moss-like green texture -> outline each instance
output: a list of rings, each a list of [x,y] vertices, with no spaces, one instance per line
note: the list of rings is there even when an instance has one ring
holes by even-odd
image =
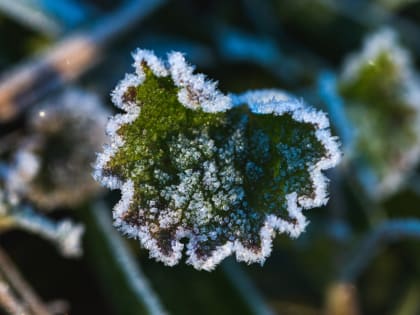
[[[135,188],[134,200],[123,218],[129,225],[148,226],[152,236],[157,239],[163,253],[171,255],[171,242],[178,225],[196,235],[208,235],[197,248],[196,254],[201,257],[208,257],[213,249],[230,240],[239,239],[245,246],[258,252],[260,243],[259,232],[267,214],[274,214],[286,220],[294,222],[287,214],[286,195],[295,191],[300,196],[313,197],[314,190],[309,171],[325,154],[325,149],[315,136],[315,126],[295,121],[290,115],[253,114],[246,104],[221,113],[208,113],[187,108],[178,101],[177,95],[178,89],[169,77],[157,77],[147,66],[143,66],[146,78],[140,86],[128,88],[124,96],[127,101],[134,101],[141,107],[141,112],[134,122],[122,125],[117,132],[125,142],[107,164],[104,171],[123,180],[132,180]],[[171,211],[179,216],[163,229],[158,215],[165,212],[168,216]],[[211,165],[217,169],[212,172]]]

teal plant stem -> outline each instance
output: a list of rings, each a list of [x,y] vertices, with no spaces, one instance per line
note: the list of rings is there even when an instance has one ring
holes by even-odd
[[[344,101],[337,91],[337,77],[330,71],[322,71],[318,78],[318,88],[319,94],[326,106],[332,122],[342,142],[344,154],[344,161],[355,163],[357,163],[357,168],[358,170],[356,178],[350,173],[348,177],[349,179],[349,185],[352,189],[354,195],[359,201],[369,221],[370,225],[374,225],[379,219],[383,219],[385,216],[384,212],[379,205],[373,202],[360,186],[361,182],[365,184],[364,186],[368,186],[372,176],[372,171],[363,163],[359,161],[353,162],[351,156],[355,149],[355,144],[354,127],[348,118],[344,106]]]
[[[242,269],[240,265],[235,263],[232,259],[229,259],[223,262],[221,266],[224,273],[227,278],[246,304],[251,312],[256,315],[273,315],[275,314],[267,304],[261,294],[247,274]]]
[[[88,241],[88,247],[91,245],[96,248],[96,252],[91,252],[91,260],[105,260],[100,263],[99,270],[103,279],[110,285],[116,286],[118,282],[123,282],[125,293],[114,286],[114,293],[125,297],[124,299],[118,298],[118,303],[127,305],[117,305],[118,311],[125,314],[139,314],[162,315],[167,314],[158,297],[152,289],[146,277],[143,273],[131,251],[127,245],[113,228],[107,207],[102,203],[98,203],[89,210],[89,218],[87,225],[91,227],[87,234],[92,237]],[[93,240],[93,233],[96,235]]]
[[[0,179],[3,180],[6,178],[9,170],[9,166],[8,164],[3,162],[4,161],[0,161]]]
[[[39,7],[34,6],[34,3],[30,3],[30,1],[16,1],[0,0],[0,11],[12,18],[18,21],[28,27],[44,34],[50,37],[54,38],[58,37],[63,30],[61,23],[47,12],[44,11]]]
[[[341,279],[347,281],[354,282],[363,272],[373,259],[380,251],[383,246],[389,243],[409,239],[420,240],[420,219],[410,218],[405,219],[392,219],[386,221],[379,225],[367,235],[361,242],[360,247],[350,256],[349,263],[342,268]]]
[[[53,243],[64,257],[78,257],[83,253],[80,245],[81,237],[84,232],[84,228],[81,224],[76,224],[67,219],[59,221],[54,221],[47,217],[34,211],[31,207],[26,205],[13,207],[9,205],[0,204],[0,232],[12,228],[18,228],[37,235]]]
[[[226,27],[220,27],[214,35],[220,53],[223,58],[229,62],[248,63],[259,66],[275,76],[281,81],[290,84],[295,83],[304,76],[306,70],[297,60],[291,56],[286,56],[282,51],[273,38],[268,36],[258,36],[254,34],[243,32],[237,29]]]
[[[337,80],[335,75],[330,71],[322,71],[318,78],[318,88],[320,96],[324,102],[326,106],[332,122],[336,130],[339,134],[344,150],[344,155],[345,157],[347,152],[351,152],[353,149],[354,138],[353,131],[353,127],[347,117],[346,113],[344,109],[344,104],[342,99],[337,92]]]

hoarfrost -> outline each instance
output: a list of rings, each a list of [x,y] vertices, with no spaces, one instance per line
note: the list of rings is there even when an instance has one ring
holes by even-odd
[[[296,237],[303,232],[308,223],[301,210],[326,204],[327,198],[327,180],[321,172],[336,165],[340,157],[337,139],[331,136],[328,119],[324,113],[312,109],[302,101],[278,90],[253,91],[238,95],[223,95],[216,87],[216,83],[208,80],[201,74],[193,74],[194,68],[187,64],[182,53],[171,52],[166,63],[156,58],[150,51],[138,50],[134,55],[135,73],[126,76],[112,94],[114,104],[126,112],[110,119],[107,130],[112,142],[97,157],[94,177],[105,186],[122,192],[121,199],[114,208],[115,225],[127,236],[139,239],[143,247],[149,250],[149,256],[170,266],[181,260],[184,247],[187,258],[186,262],[197,269],[212,270],[227,256],[235,254],[239,261],[263,263],[271,251],[273,238],[277,232]],[[156,85],[159,92],[152,93],[140,89],[151,82],[161,82]],[[157,123],[149,120],[156,119],[154,110],[164,114],[168,106],[169,115],[182,114],[165,117]],[[193,128],[192,124],[200,118],[205,122]],[[141,91],[156,100],[142,99]],[[166,131],[165,124],[179,129]],[[168,105],[159,98],[167,94]],[[279,134],[272,134],[270,123]],[[174,94],[178,103],[171,101]],[[132,147],[137,143],[143,147]]]

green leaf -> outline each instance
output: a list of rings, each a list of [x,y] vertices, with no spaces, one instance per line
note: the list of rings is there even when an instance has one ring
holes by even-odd
[[[302,102],[282,92],[271,90],[255,91],[236,96],[227,96],[218,91],[215,82],[208,81],[202,74],[193,74],[193,68],[187,64],[180,53],[170,53],[166,64],[149,51],[140,50],[134,55],[136,75],[127,75],[114,92],[112,101],[126,113],[117,115],[109,122],[107,130],[112,142],[98,157],[94,177],[110,189],[120,188],[123,196],[114,209],[115,224],[128,236],[138,238],[143,246],[149,250],[150,256],[169,265],[178,264],[185,246],[188,263],[199,269],[211,270],[228,255],[235,253],[238,261],[263,262],[270,253],[275,231],[297,237],[305,228],[307,222],[301,211],[325,204],[327,200],[326,180],[320,171],[337,165],[340,156],[336,139],[330,135],[328,120],[324,113],[313,110]]]

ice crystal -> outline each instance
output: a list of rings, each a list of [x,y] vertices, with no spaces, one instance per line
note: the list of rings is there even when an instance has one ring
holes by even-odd
[[[99,191],[100,186],[91,178],[89,169],[95,158],[94,152],[102,146],[105,140],[104,132],[108,114],[97,97],[92,94],[73,88],[65,91],[34,108],[28,116],[28,136],[23,140],[14,156],[14,161],[9,172],[6,183],[6,187],[11,203],[17,203],[20,198],[30,201],[42,209],[50,209],[61,206],[74,206],[86,200]]]
[[[150,51],[138,50],[134,55],[135,74],[128,74],[113,91],[112,98],[116,106],[125,111],[109,120],[107,131],[111,141],[98,156],[93,176],[108,188],[121,190],[123,196],[114,209],[115,225],[129,237],[138,238],[143,247],[149,250],[150,256],[171,266],[179,262],[185,249],[187,262],[197,269],[212,270],[221,260],[234,253],[239,261],[262,263],[270,253],[275,232],[286,233],[296,238],[308,223],[301,210],[323,205],[327,202],[326,179],[320,171],[336,166],[340,156],[336,139],[330,135],[328,119],[325,114],[310,108],[302,102],[280,91],[272,90],[254,91],[239,95],[225,95],[217,89],[217,84],[201,74],[194,74],[191,66],[187,64],[181,53],[169,53],[167,62],[160,60]]]
[[[370,195],[375,198],[382,198],[397,190],[410,170],[416,165],[420,156],[420,82],[413,71],[413,67],[409,53],[399,45],[396,34],[391,29],[384,29],[367,37],[361,52],[350,57],[345,64],[338,83],[339,89],[347,104],[346,110],[352,123],[356,128],[356,149],[353,157],[361,167],[359,173],[361,181]]]

